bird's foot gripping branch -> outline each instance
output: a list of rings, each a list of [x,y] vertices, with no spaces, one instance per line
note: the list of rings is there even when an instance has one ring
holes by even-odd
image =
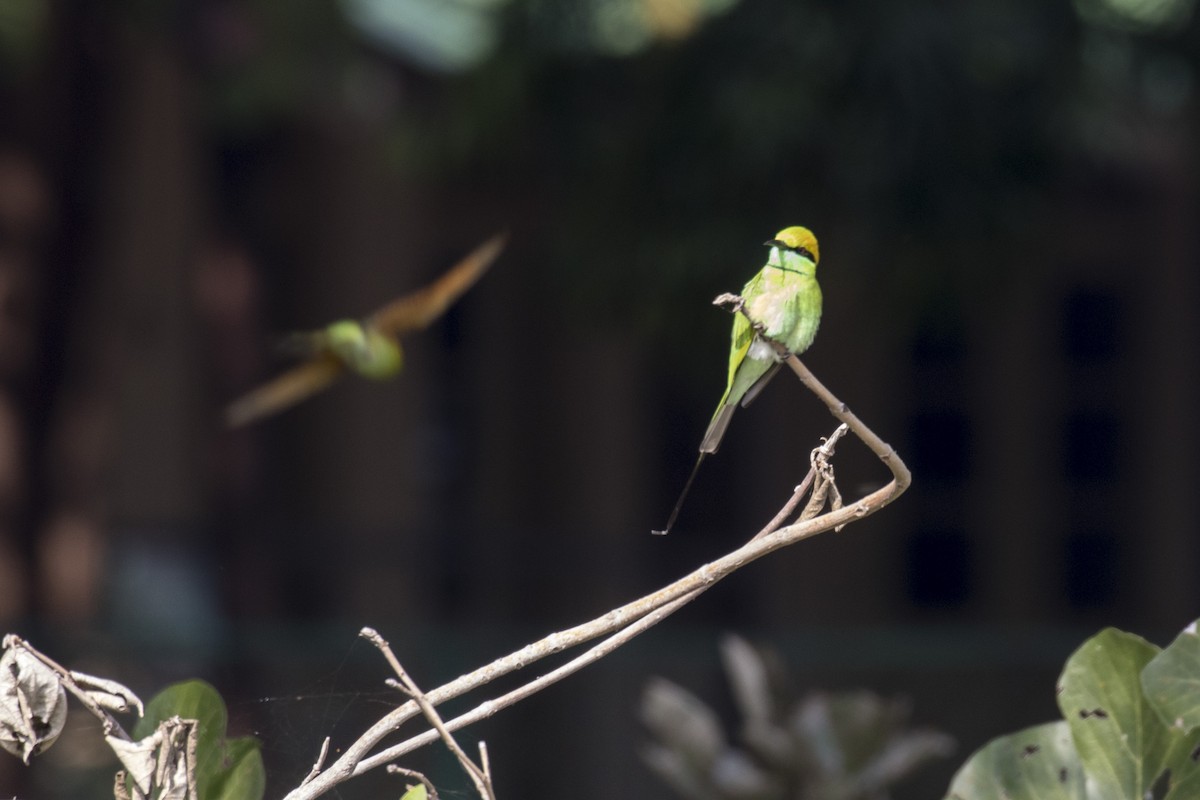
[[[747,312],[745,299],[740,295],[727,292],[719,295],[712,301],[713,305],[744,316],[751,328],[757,336],[768,342],[773,341],[765,324],[752,318]],[[784,357],[791,354],[785,350]]]

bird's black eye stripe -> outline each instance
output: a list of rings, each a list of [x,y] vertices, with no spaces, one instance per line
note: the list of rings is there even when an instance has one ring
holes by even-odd
[[[789,245],[781,240],[775,239],[764,243],[765,246],[776,247],[796,253],[805,257],[814,262],[817,260],[810,251],[803,247],[793,247]]]

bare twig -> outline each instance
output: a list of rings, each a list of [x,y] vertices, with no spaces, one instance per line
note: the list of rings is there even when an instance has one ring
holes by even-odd
[[[620,630],[578,656],[555,669],[507,693],[480,704],[475,708],[445,723],[447,728],[453,731],[491,716],[500,710],[521,701],[606,656],[688,603],[702,592],[700,588],[654,610]],[[428,731],[390,747],[361,762],[359,772],[366,772],[382,763],[395,759],[430,743],[438,738],[437,731]]]
[[[816,466],[812,465],[802,482],[794,489],[792,497],[780,510],[765,527],[754,536],[752,541],[768,534],[777,529],[791,516],[812,487],[817,473]],[[828,437],[820,447],[813,451],[810,457],[810,464],[815,458],[817,453],[823,453],[826,458],[831,458],[835,451],[837,441],[850,430],[847,425],[843,423]]]
[[[492,777],[489,754],[487,749],[486,742],[481,740],[478,744],[480,759],[480,765],[488,781],[489,785],[492,785]]]
[[[793,515],[799,504],[812,488],[816,473],[811,467],[801,483],[794,488],[792,497],[788,501],[775,515],[768,524],[753,537],[751,541],[756,540],[775,531],[789,518]]]
[[[394,764],[387,764],[386,771],[390,774],[399,774],[416,780],[425,786],[429,800],[439,800],[439,796],[435,786],[425,775],[415,770],[404,768]]]
[[[414,700],[434,729],[471,778],[483,800],[496,800],[490,777],[484,769],[474,763],[464,752],[445,725],[441,717],[425,695],[400,663],[386,640],[374,629],[368,627],[361,629],[360,634],[380,650],[399,679],[399,687]]]
[[[323,768],[328,755],[331,742],[330,737],[326,736],[323,742],[317,758],[309,772],[300,785],[308,783],[320,773]]]
[[[892,471],[893,479],[885,486],[844,507],[782,527],[776,527],[794,511],[804,493],[800,486],[775,520],[749,542],[667,586],[583,624],[548,636],[424,694],[425,701],[432,707],[465,694],[548,656],[601,637],[608,637],[572,660],[516,689],[492,699],[444,723],[445,730],[452,731],[482,719],[533,694],[598,660],[682,607],[723,578],[763,556],[807,538],[871,515],[893,501],[909,487],[912,475],[895,451],[856,417],[796,357],[788,355],[785,361],[802,382],[827,405],[831,413],[862,441]],[[385,764],[440,737],[438,730],[427,731],[372,755],[373,748],[421,711],[415,699],[391,711],[368,729],[329,769],[287,795],[286,800],[312,800],[348,778]],[[821,476],[815,467],[804,481],[811,487]],[[830,449],[841,435],[835,431],[824,446]]]

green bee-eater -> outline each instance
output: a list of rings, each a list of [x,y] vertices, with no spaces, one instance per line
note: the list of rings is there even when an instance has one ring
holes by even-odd
[[[285,343],[289,349],[303,351],[310,359],[243,396],[228,407],[225,418],[230,426],[239,426],[261,419],[291,406],[327,387],[347,369],[371,379],[382,380],[396,376],[403,367],[403,352],[399,339],[401,334],[425,328],[444,313],[447,308],[482,276],[504,246],[505,237],[499,234],[478,247],[429,286],[393,301],[363,320],[340,320],[319,331],[291,335]]]
[[[749,404],[778,370],[783,359],[770,342],[782,344],[790,354],[804,353],[814,341],[822,311],[822,294],[816,279],[819,250],[815,235],[805,227],[793,226],[784,229],[765,244],[770,248],[766,265],[743,287],[740,306],[734,316],[726,389],[699,447],[699,456],[665,529],[656,533],[665,534],[671,529],[703,458],[717,451],[735,409]]]

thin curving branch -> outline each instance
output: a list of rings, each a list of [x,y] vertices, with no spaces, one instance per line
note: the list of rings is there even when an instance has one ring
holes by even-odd
[[[607,638],[564,664],[514,690],[491,699],[444,723],[445,731],[453,731],[490,716],[595,662],[687,604],[720,580],[757,559],[802,540],[868,517],[894,501],[911,484],[911,474],[898,454],[833,395],[795,356],[787,356],[786,363],[803,383],[826,405],[830,412],[874,453],[893,474],[890,483],[846,506],[782,527],[775,527],[790,515],[798,501],[795,494],[775,520],[746,544],[658,590],[573,628],[556,632],[424,694],[433,706],[469,693],[502,676],[515,672],[544,658],[601,637]],[[346,749],[342,756],[325,770],[288,794],[284,800],[313,800],[348,779],[378,767],[441,737],[437,730],[430,730],[373,754],[380,742],[421,711],[412,699],[389,712]],[[804,482],[813,487],[822,479],[815,468]],[[835,432],[823,446],[831,448],[840,434]]]

